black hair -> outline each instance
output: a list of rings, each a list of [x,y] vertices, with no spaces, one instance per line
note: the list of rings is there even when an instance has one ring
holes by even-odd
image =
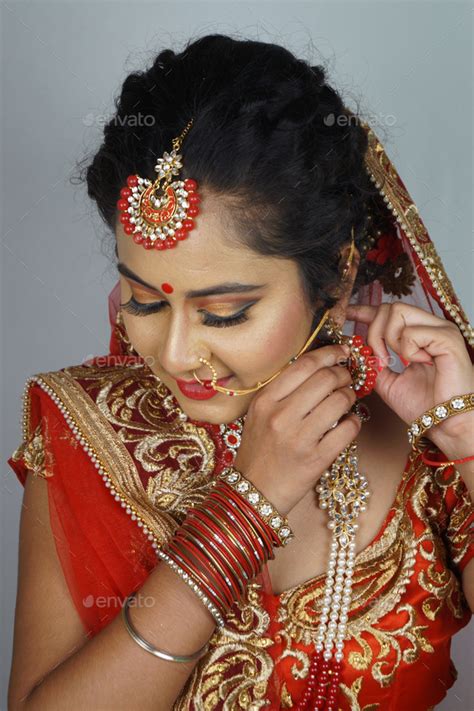
[[[115,102],[116,113],[104,128],[103,144],[84,168],[78,182],[86,181],[88,194],[96,203],[100,215],[110,230],[115,232],[119,194],[131,172],[155,180],[154,166],[158,157],[171,149],[172,139],[179,135],[192,117],[193,124],[179,152],[184,156],[181,178],[194,177],[203,193],[207,189],[223,199],[240,242],[260,254],[296,260],[307,300],[315,308],[315,321],[338,300],[337,289],[341,281],[341,249],[350,244],[352,226],[356,244],[363,255],[369,203],[380,196],[367,174],[364,158],[367,148],[367,134],[358,116],[345,108],[340,93],[326,82],[326,70],[295,57],[290,51],[276,44],[237,39],[221,34],[211,34],[187,43],[180,53],[166,48],[158,54],[149,68],[128,75]],[[362,259],[354,290],[369,280]]]

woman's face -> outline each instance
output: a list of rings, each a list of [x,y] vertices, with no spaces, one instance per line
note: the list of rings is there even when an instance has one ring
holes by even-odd
[[[147,250],[124,233],[120,222],[116,232],[123,318],[129,338],[134,348],[146,361],[150,368],[170,390],[188,417],[214,423],[227,423],[246,413],[251,401],[258,391],[242,396],[230,396],[217,392],[211,399],[200,400],[189,397],[179,389],[176,379],[197,382],[193,375],[193,369],[201,380],[210,380],[213,372],[199,360],[200,355],[214,366],[218,378],[232,375],[226,386],[232,389],[249,388],[268,378],[285,365],[301,348],[309,337],[312,320],[311,309],[305,300],[296,264],[292,261],[262,256],[241,246],[230,244],[231,234],[226,220],[222,220],[223,208],[217,197],[206,194],[194,230],[173,249]],[[187,292],[204,290],[212,292],[224,285],[231,287],[221,293],[195,296]],[[132,298],[137,314],[130,313],[126,305]],[[143,316],[138,314],[138,309],[147,309]],[[151,288],[139,284],[140,279]]]

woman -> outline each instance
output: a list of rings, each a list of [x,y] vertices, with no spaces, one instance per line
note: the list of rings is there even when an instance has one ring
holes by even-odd
[[[20,565],[10,697],[11,709],[366,709],[433,709],[456,679],[450,656],[450,639],[471,618],[474,545],[467,535],[472,519],[472,330],[410,196],[373,131],[346,109],[320,67],[310,67],[279,46],[212,35],[189,44],[183,52],[161,51],[150,69],[125,80],[115,116],[104,131],[104,142],[86,171],[88,191],[115,238],[119,281],[109,297],[110,353],[85,363],[30,377],[24,390],[24,441],[8,461],[25,488],[20,534]],[[155,119],[132,129],[124,119],[139,112]]]

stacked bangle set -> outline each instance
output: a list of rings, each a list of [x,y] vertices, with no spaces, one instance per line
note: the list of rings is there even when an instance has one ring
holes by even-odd
[[[192,507],[165,551],[156,548],[157,555],[174,569],[193,589],[212,614],[218,626],[223,626],[225,615],[235,602],[243,596],[248,582],[258,575],[266,560],[274,558],[273,548],[285,545],[293,536],[286,517],[280,515],[256,487],[232,467],[227,467],[218,477],[211,491],[202,504]]]

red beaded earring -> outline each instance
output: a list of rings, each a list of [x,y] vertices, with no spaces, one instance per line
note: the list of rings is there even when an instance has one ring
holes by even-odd
[[[378,373],[372,365],[374,361],[372,348],[363,341],[362,337],[358,335],[347,338],[343,336],[344,340],[351,347],[349,369],[353,378],[354,389],[358,398],[361,398],[370,394],[375,386]]]
[[[182,156],[177,152],[180,148],[182,141],[192,125],[192,118],[181,134],[172,141],[173,149],[170,153],[166,152],[158,160],[154,169],[159,175],[154,182],[135,174],[129,175],[127,179],[127,185],[121,189],[117,207],[120,214],[119,218],[125,233],[131,236],[136,244],[141,244],[144,248],[161,250],[175,247],[179,241],[187,238],[189,233],[195,226],[193,218],[199,214],[199,204],[201,199],[197,191],[197,182],[190,178],[183,180],[172,180],[173,176],[179,175],[182,164]]]
[[[336,343],[349,345],[350,350],[348,367],[353,380],[353,387],[358,398],[364,397],[370,394],[375,386],[378,373],[374,366],[376,365],[376,359],[373,355],[373,351],[371,347],[365,343],[360,335],[347,336],[343,334],[340,328],[332,318],[328,317],[324,327],[328,335],[332,337]]]

